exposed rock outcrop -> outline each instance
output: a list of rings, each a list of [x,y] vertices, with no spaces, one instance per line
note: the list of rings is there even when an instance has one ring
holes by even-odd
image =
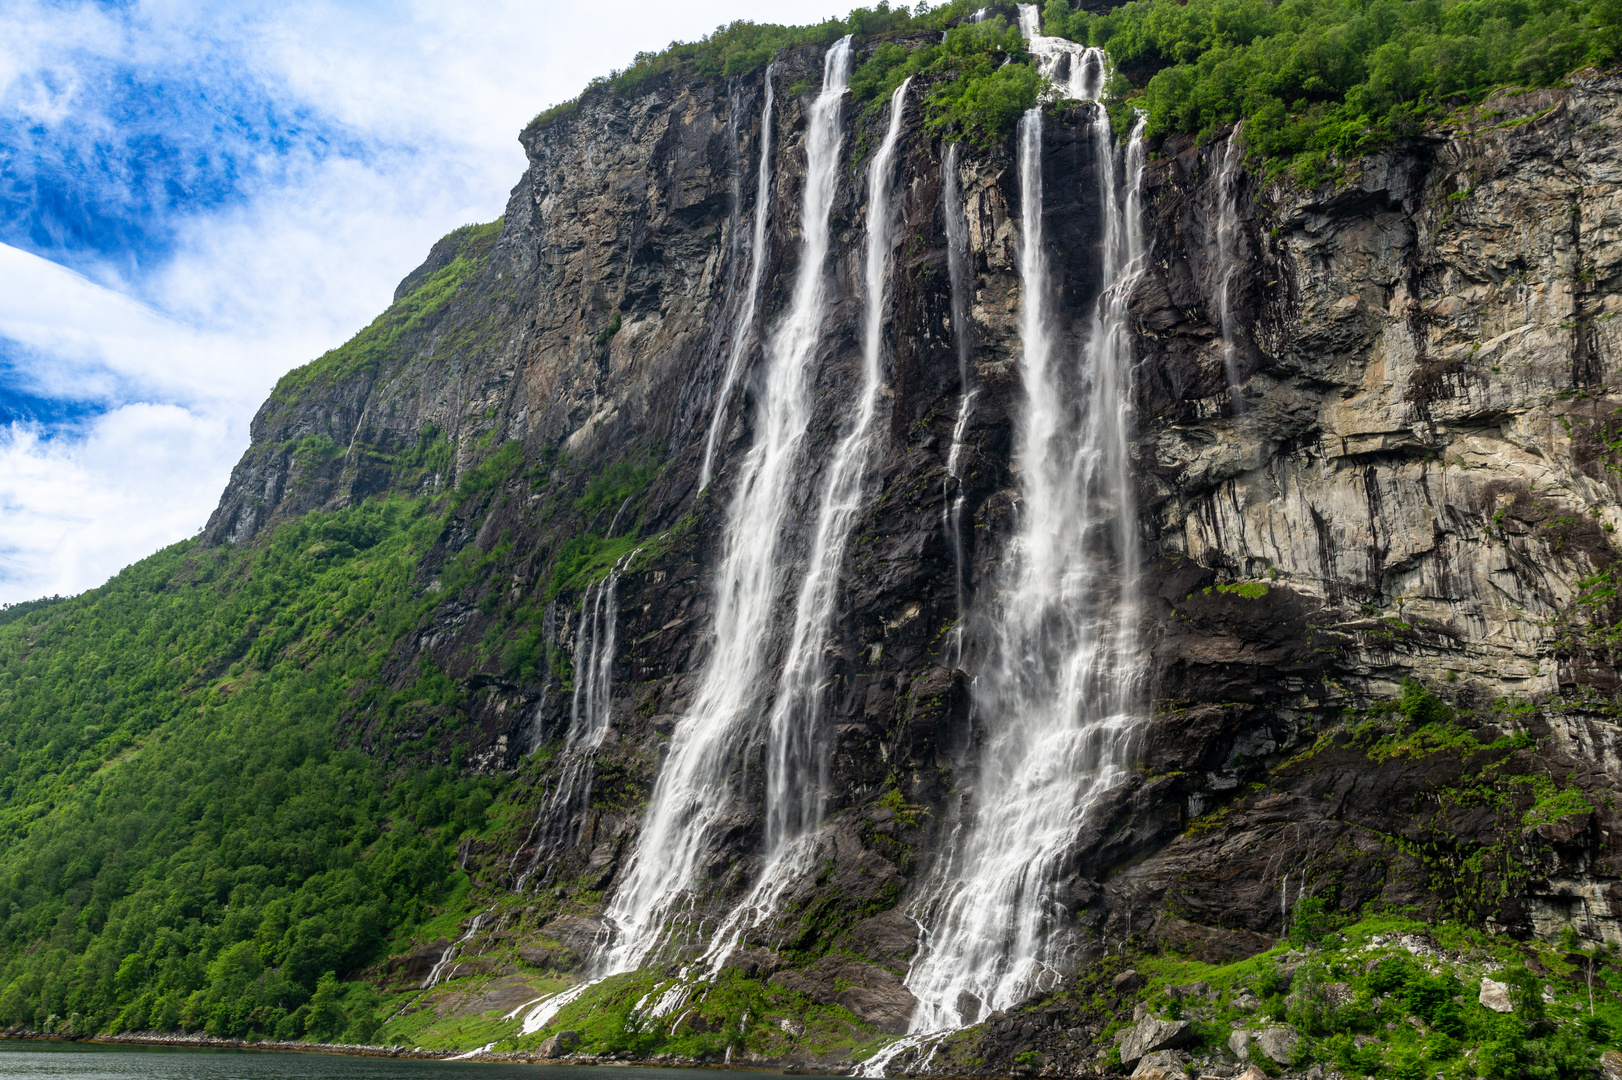
[[[1622,295],[1622,79],[1593,74],[1562,89],[1498,98],[1454,129],[1392,146],[1318,190],[1252,173],[1242,178],[1240,405],[1228,398],[1217,326],[1214,170],[1225,145],[1167,141],[1146,174],[1152,267],[1136,294],[1135,453],[1153,668],[1133,777],[1084,821],[1058,897],[1082,967],[1127,940],[1225,962],[1266,948],[1303,894],[1348,911],[1370,903],[1460,915],[1518,933],[1622,939],[1614,792],[1622,758],[1616,717],[1614,530],[1622,520],[1616,363]],[[438,606],[378,676],[399,689],[430,662],[457,682],[459,704],[350,715],[354,743],[377,754],[424,739],[415,753],[518,774],[509,829],[461,854],[486,893],[522,888],[527,906],[492,919],[462,952],[490,969],[579,970],[590,955],[670,734],[686,713],[711,640],[711,577],[739,459],[752,444],[750,380],[725,408],[716,481],[701,492],[696,478],[721,369],[737,325],[762,95],[759,74],[727,82],[661,75],[627,95],[588,94],[576,111],[523,133],[530,164],[498,228],[453,233],[407,281],[376,335],[286,379],[254,421],[254,440],[208,528],[210,543],[244,543],[290,517],[384,493],[447,498],[451,513],[420,583]],[[732,969],[850,1012],[879,1032],[904,1032],[914,1001],[902,982],[920,937],[901,910],[974,772],[973,676],[945,646],[958,613],[945,465],[960,391],[941,204],[941,151],[913,114],[905,124],[885,420],[841,580],[840,616],[827,651],[827,818],[806,876],[782,889],[777,915],[744,933]],[[1019,394],[1018,177],[1006,147],[964,155],[961,174],[973,267],[974,408],[965,435],[965,580],[970,604],[1003,555],[1019,505],[1010,450]],[[862,169],[883,114],[852,103],[833,228],[829,315],[815,358],[816,401],[790,549],[805,557],[810,500],[858,378]],[[1047,237],[1071,356],[1101,286],[1089,105],[1050,120],[1042,163]],[[543,827],[565,755],[530,757],[565,730],[581,645],[583,585],[620,565],[610,736],[593,754],[589,803],[567,829]],[[795,260],[807,96],[787,92],[820,73],[820,49],[780,55],[765,326],[783,309]],[[738,761],[739,799],[692,903],[693,949],[760,870],[759,740]],[[1389,712],[1354,731],[1337,723],[1398,693],[1410,677],[1438,690],[1461,711],[1449,743],[1409,744]],[[1553,789],[1506,783],[1490,807],[1439,798],[1490,773],[1547,778]],[[1074,1048],[1103,1027],[1055,1021],[1021,1037]],[[390,980],[417,980],[431,948],[396,960]],[[1144,1035],[1132,1060],[1179,1043]]]

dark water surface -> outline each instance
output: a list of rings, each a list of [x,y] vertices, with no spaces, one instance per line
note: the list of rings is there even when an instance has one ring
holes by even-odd
[[[317,1053],[100,1045],[0,1040],[0,1080],[71,1077],[77,1080],[339,1080],[565,1080],[696,1080],[704,1074],[693,1070],[592,1066],[505,1064],[434,1060],[369,1058]]]

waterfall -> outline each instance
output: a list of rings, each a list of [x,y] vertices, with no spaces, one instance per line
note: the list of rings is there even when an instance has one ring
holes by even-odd
[[[520,893],[545,860],[555,859],[579,840],[591,798],[597,752],[610,731],[612,674],[618,616],[617,585],[621,574],[640,549],[622,557],[605,580],[586,589],[582,599],[576,634],[575,680],[569,726],[555,775],[555,786],[541,798],[541,806],[526,842],[535,845],[528,865],[515,881],[513,891]]]
[[[825,763],[820,724],[824,676],[824,654],[848,538],[861,501],[884,378],[883,335],[886,297],[893,247],[893,163],[901,129],[908,78],[893,92],[887,134],[869,166],[864,275],[862,384],[854,422],[837,447],[825,474],[809,564],[801,583],[793,629],[769,723],[771,754],[768,762],[767,839],[771,851],[820,822]]]
[[[951,652],[954,667],[961,662],[963,619],[965,612],[965,557],[961,517],[965,495],[961,466],[962,444],[976,393],[970,382],[971,339],[970,296],[973,289],[969,259],[967,227],[959,171],[959,144],[953,143],[947,150],[942,163],[942,209],[948,246],[948,270],[951,292],[951,317],[959,374],[959,409],[953,428],[946,468],[947,478],[942,522],[953,547],[957,620],[952,632]]]
[[[716,578],[714,641],[690,710],[676,727],[626,870],[605,912],[614,938],[594,963],[599,974],[635,969],[661,941],[667,916],[696,883],[700,865],[713,843],[712,829],[735,805],[729,774],[762,704],[769,660],[765,646],[773,637],[773,613],[787,575],[783,536],[812,408],[811,362],[824,322],[831,211],[837,189],[842,138],[842,104],[852,64],[848,35],[827,51],[821,91],[808,111],[800,262],[789,306],[769,344],[752,449],[744,456],[728,513],[723,555]]]
[[[722,383],[715,398],[712,417],[706,437],[705,450],[699,477],[699,490],[706,488],[711,478],[715,446],[727,414],[729,401],[743,368],[747,347],[753,336],[760,290],[767,261],[766,239],[771,197],[771,154],[774,100],[773,65],[769,65],[766,71],[754,216],[749,254],[750,271],[743,309],[736,324]]]
[[[1050,79],[1056,88],[1068,98],[1083,100],[1097,100],[1102,97],[1108,69],[1105,55],[1102,49],[1083,46],[1064,38],[1046,36],[1040,33],[1040,14],[1035,4],[1019,4],[1018,9],[1019,27],[1042,75]]]
[[[601,745],[610,725],[612,665],[616,643],[617,605],[617,584],[619,575],[636,552],[621,559],[607,578],[597,586],[588,587],[582,599],[580,622],[580,637],[570,723],[566,744],[568,748],[595,749]],[[583,670],[577,663],[582,656],[586,662]]]
[[[839,443],[825,472],[809,563],[799,591],[790,642],[768,723],[767,801],[767,864],[752,892],[726,917],[704,958],[713,973],[729,955],[745,927],[758,925],[773,912],[783,889],[807,868],[815,847],[808,837],[822,817],[827,755],[823,727],[824,656],[837,598],[839,573],[865,485],[885,371],[884,342],[885,311],[894,247],[894,165],[910,77],[893,92],[886,135],[869,165],[864,267],[862,384],[854,422]]]
[[[433,988],[446,974],[446,970],[451,964],[459,948],[474,937],[488,911],[474,916],[464,935],[449,945],[431,970],[422,988],[425,991]]]
[[[1217,179],[1218,217],[1217,227],[1218,283],[1217,295],[1224,370],[1234,411],[1239,412],[1243,404],[1236,338],[1237,328],[1235,315],[1232,309],[1232,286],[1241,264],[1239,250],[1238,169],[1244,157],[1240,142],[1241,120],[1229,135]]]
[[[1093,804],[1125,777],[1129,737],[1139,716],[1143,658],[1138,639],[1138,557],[1127,444],[1131,349],[1127,303],[1146,262],[1139,195],[1144,156],[1141,119],[1132,132],[1123,162],[1117,162],[1108,115],[1095,103],[1091,121],[1104,231],[1100,254],[1103,289],[1091,313],[1078,365],[1061,363],[1061,339],[1042,231],[1042,109],[1029,110],[1018,131],[1021,228],[1023,414],[1016,431],[1015,465],[1021,496],[1018,526],[988,603],[978,611],[986,642],[975,684],[975,707],[986,728],[973,788],[914,910],[929,931],[906,980],[920,1002],[911,1027],[917,1033],[955,1029],[1055,984],[1069,957],[1061,886]]]

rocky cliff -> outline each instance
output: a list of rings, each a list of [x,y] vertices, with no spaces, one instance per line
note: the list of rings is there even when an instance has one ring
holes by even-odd
[[[1618,777],[1615,527],[1621,520],[1613,316],[1622,308],[1622,80],[1593,74],[1561,89],[1495,97],[1443,129],[1364,159],[1318,189],[1247,164],[1226,196],[1218,178],[1228,143],[1166,140],[1143,174],[1149,267],[1133,293],[1132,467],[1147,599],[1139,628],[1152,662],[1130,777],[1083,821],[1062,902],[1081,946],[1064,977],[1087,986],[1124,950],[1162,948],[1223,962],[1271,945],[1304,896],[1347,916],[1384,909],[1550,939],[1569,926],[1585,939],[1622,942],[1613,797]],[[462,690],[458,702],[387,716],[356,710],[344,722],[355,746],[514,773],[501,830],[461,852],[481,917],[461,943],[426,942],[374,973],[381,985],[422,986],[443,957],[450,977],[494,979],[476,1001],[427,996],[416,1006],[465,1011],[523,1006],[535,972],[586,973],[666,746],[686,714],[713,639],[713,567],[762,387],[749,370],[728,401],[716,398],[741,323],[765,89],[761,73],[729,81],[663,75],[628,94],[597,93],[521,136],[530,164],[498,226],[452,233],[401,286],[394,307],[355,341],[285,379],[254,420],[253,441],[205,534],[210,544],[247,545],[283,520],[391,493],[445,498],[452,512],[419,582],[434,609],[379,675],[400,690],[432,664]],[[826,651],[826,811],[812,870],[783,887],[772,916],[746,935],[728,968],[786,1013],[767,1058],[836,1062],[866,1038],[905,1032],[914,1002],[903,981],[920,932],[906,913],[986,734],[949,633],[960,618],[947,463],[961,393],[976,391],[963,439],[963,575],[969,607],[993,579],[1020,512],[1013,430],[1020,409],[1020,180],[1011,143],[963,152],[958,164],[971,256],[971,388],[958,375],[940,145],[913,114],[903,121],[883,422],[840,577],[839,616]],[[815,406],[786,542],[792,581],[807,557],[817,488],[859,382],[865,167],[887,120],[882,105],[846,107],[826,316],[814,355]],[[1050,109],[1039,168],[1063,356],[1077,356],[1100,288],[1097,252],[1104,229],[1091,103]],[[770,224],[761,305],[767,329],[788,305],[798,250],[807,112],[823,70],[820,47],[777,56]],[[762,869],[764,733],[737,755],[741,787],[688,916],[692,955]],[[992,1025],[957,1071],[1008,1071],[1038,1041],[1067,1070],[1095,1060],[1106,1014],[1052,1038]],[[605,646],[607,729],[587,792],[558,818],[566,730]],[[1217,235],[1223,197],[1238,199],[1237,271],[1224,265]],[[699,488],[707,430],[722,409],[715,482]],[[1234,319],[1225,334],[1217,294],[1232,271]],[[818,1028],[818,1010],[837,1006],[856,1026]],[[670,1031],[710,1022],[677,1003]],[[1229,389],[1223,338],[1237,353],[1237,391]],[[758,643],[779,664],[785,641]]]

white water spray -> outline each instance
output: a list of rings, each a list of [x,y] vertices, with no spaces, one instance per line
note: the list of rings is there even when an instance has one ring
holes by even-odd
[[[552,791],[544,798],[529,836],[534,845],[529,864],[513,885],[514,892],[521,892],[534,874],[577,842],[590,804],[596,757],[611,727],[612,666],[615,653],[618,615],[617,586],[621,575],[641,549],[622,557],[605,580],[584,590],[577,627],[576,670],[570,722]]]
[[[1078,365],[1064,364],[1042,228],[1042,110],[1031,109],[1020,122],[1023,413],[1014,456],[1021,489],[1020,520],[984,618],[987,651],[976,682],[976,707],[987,733],[972,794],[915,910],[931,931],[906,981],[920,1002],[911,1026],[915,1034],[953,1030],[1055,984],[1072,958],[1060,888],[1082,829],[1096,801],[1125,778],[1129,737],[1139,718],[1143,661],[1138,632],[1138,553],[1127,444],[1131,353],[1127,303],[1145,262],[1139,190],[1144,159],[1141,120],[1118,164],[1107,114],[1093,106],[1092,133],[1104,227],[1100,270],[1104,288],[1093,310]]]
[[[1018,7],[1019,27],[1029,50],[1037,63],[1039,73],[1051,80],[1056,91],[1068,98],[1083,100],[1097,100],[1102,97],[1108,70],[1106,54],[1100,48],[1084,46],[1064,38],[1043,35],[1040,31],[1041,22],[1037,5],[1021,3]]]
[[[942,165],[942,208],[946,234],[953,334],[958,363],[960,400],[946,466],[947,478],[942,522],[953,547],[957,620],[952,632],[951,656],[954,667],[961,662],[963,619],[965,612],[965,557],[961,518],[966,492],[961,462],[963,441],[977,392],[970,382],[972,347],[970,311],[973,286],[966,220],[959,171],[959,144],[954,143],[947,149]]]
[[[1238,171],[1243,159],[1243,150],[1239,140],[1243,121],[1235,126],[1228,139],[1217,178],[1218,213],[1217,230],[1218,274],[1218,305],[1224,370],[1234,411],[1238,413],[1243,403],[1238,359],[1237,320],[1233,307],[1234,284],[1241,265],[1239,249]]]
[[[699,477],[699,490],[706,488],[711,478],[715,446],[728,412],[733,390],[742,372],[749,343],[753,340],[760,291],[767,259],[766,237],[771,203],[771,154],[774,104],[773,65],[769,65],[766,71],[754,216],[750,250],[750,270],[744,305],[735,327],[730,351],[721,386],[716,394]]]
[[[831,208],[838,188],[842,104],[851,68],[850,38],[835,43],[825,58],[823,87],[807,113],[806,168],[800,264],[788,311],[771,339],[761,391],[755,444],[742,461],[728,517],[724,554],[717,575],[715,640],[690,711],[677,726],[627,868],[605,914],[615,937],[594,963],[600,975],[638,968],[664,937],[666,919],[697,881],[717,824],[735,806],[730,774],[761,705],[769,658],[762,644],[772,639],[773,615],[786,575],[782,540],[812,407],[811,363],[825,316]]]
[[[823,726],[826,674],[824,659],[849,535],[862,502],[884,380],[884,325],[894,245],[894,165],[910,78],[893,91],[886,135],[869,165],[864,278],[862,383],[854,422],[836,447],[825,474],[809,563],[799,591],[790,642],[768,723],[767,798],[767,864],[754,889],[721,925],[705,958],[713,971],[727,958],[744,927],[757,925],[772,913],[785,886],[806,870],[816,846],[808,835],[822,819],[827,756]]]
[[[459,949],[477,933],[485,916],[488,911],[474,916],[467,930],[462,937],[450,944],[431,970],[423,986],[424,991],[431,989],[447,976],[447,972]]]

